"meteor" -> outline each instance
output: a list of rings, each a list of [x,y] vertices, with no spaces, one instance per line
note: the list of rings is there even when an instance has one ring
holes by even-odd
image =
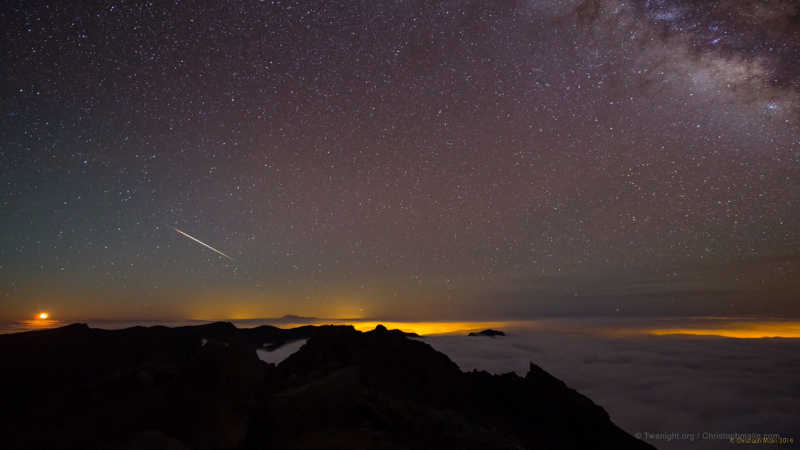
[[[175,227],[172,227],[175,231],[184,236],[211,250],[224,257],[229,260],[234,261],[234,259],[226,254],[205,243],[185,232]]]

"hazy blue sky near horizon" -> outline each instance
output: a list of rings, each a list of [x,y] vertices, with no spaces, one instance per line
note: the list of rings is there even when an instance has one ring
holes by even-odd
[[[383,317],[415,319],[517,318],[547,315],[800,315],[800,3],[794,0],[693,2],[688,0],[370,1],[230,1],[216,2],[127,3],[123,2],[8,2],[0,13],[4,44],[0,54],[0,218],[0,319],[26,318],[42,309],[59,318],[218,318],[275,317],[287,313],[324,317]]]

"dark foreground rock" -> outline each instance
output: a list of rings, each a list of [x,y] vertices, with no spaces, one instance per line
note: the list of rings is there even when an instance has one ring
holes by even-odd
[[[480,332],[470,332],[468,336],[474,337],[477,336],[485,336],[490,337],[501,336],[505,336],[505,333],[502,331],[491,329],[487,329]]]
[[[12,449],[292,449],[641,449],[652,448],[616,427],[603,409],[533,364],[525,378],[513,374],[491,375],[485,372],[462,373],[452,361],[425,343],[381,327],[365,334],[345,326],[302,327],[289,330],[267,327],[240,330],[225,322],[201,326],[172,328],[156,327],[108,331],[73,325],[57,329],[0,336],[0,368],[5,379],[0,388],[3,404],[0,415],[3,448]],[[309,339],[302,348],[277,366],[260,362],[254,349],[298,339]]]

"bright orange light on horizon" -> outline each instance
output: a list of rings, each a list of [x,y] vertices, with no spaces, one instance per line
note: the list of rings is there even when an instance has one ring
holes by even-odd
[[[733,338],[743,338],[747,339],[762,338],[800,338],[800,322],[796,321],[765,321],[736,321],[724,322],[715,324],[711,323],[694,327],[687,327],[665,328],[650,330],[650,334],[659,335],[672,335],[681,334],[705,336],[715,336]]]
[[[275,324],[279,327],[288,329],[306,325],[352,325],[356,330],[363,331],[371,331],[378,325],[384,325],[388,330],[397,329],[406,332],[411,332],[423,335],[461,334],[473,331],[477,331],[488,328],[502,328],[518,323],[511,321],[475,322],[461,322],[439,321],[416,322],[412,321],[406,322],[363,320],[349,320],[323,319],[323,320],[293,323],[281,323]]]
[[[41,312],[38,316],[38,318],[44,320],[48,319],[49,315],[47,312]]]
[[[431,321],[425,322],[403,322],[381,321],[353,321],[351,323],[356,330],[363,331],[369,331],[374,329],[378,324],[383,325],[388,329],[397,329],[406,332],[412,332],[421,335],[452,334],[460,334],[472,331],[489,328],[501,328],[508,324],[508,322],[446,322],[448,321],[436,322]]]

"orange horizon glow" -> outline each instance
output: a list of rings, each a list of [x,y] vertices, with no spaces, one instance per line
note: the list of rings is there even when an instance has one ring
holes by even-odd
[[[264,319],[264,323],[286,329],[310,325],[349,325],[360,331],[370,331],[380,324],[391,330],[395,329],[424,336],[433,335],[459,334],[491,328],[503,330],[515,329],[573,333],[611,337],[627,337],[637,335],[665,336],[676,335],[709,336],[746,339],[761,338],[800,338],[800,321],[793,321],[762,319],[758,320],[726,318],[710,318],[698,320],[694,318],[677,321],[673,324],[655,323],[651,326],[637,327],[621,326],[617,327],[600,324],[594,325],[590,322],[571,323],[570,319],[565,321],[544,319],[537,320],[453,321],[407,321],[366,319],[350,318],[328,318],[295,322],[273,322]],[[254,318],[218,319],[219,320],[259,320]]]
[[[489,328],[500,328],[509,325],[509,322],[497,321],[499,322],[436,322],[432,321],[424,322],[392,322],[370,321],[352,323],[353,327],[360,331],[369,331],[375,329],[379,324],[384,326],[388,329],[397,329],[404,332],[422,335],[447,334],[457,333]]]
[[[351,325],[359,331],[370,331],[380,324],[389,329],[397,329],[402,331],[422,335],[437,335],[462,333],[490,328],[500,329],[517,328],[527,328],[532,325],[542,331],[580,332],[582,334],[594,334],[612,337],[629,336],[639,334],[661,336],[678,335],[709,336],[744,339],[763,338],[800,338],[800,321],[771,321],[723,320],[719,323],[707,322],[693,327],[687,323],[678,324],[673,328],[662,327],[656,328],[624,328],[616,329],[605,327],[575,329],[569,326],[562,327],[557,324],[548,324],[544,321],[412,321],[407,322],[370,320],[365,321],[351,320],[343,321],[324,320],[305,323],[278,324],[286,328],[307,325]]]
[[[751,322],[743,321],[732,321],[721,326],[710,326],[693,328],[689,327],[675,328],[665,328],[649,330],[649,334],[661,336],[670,335],[718,336],[722,337],[748,339],[759,338],[800,338],[800,322],[796,321],[755,321]]]
[[[415,333],[422,336],[427,335],[433,335],[452,334],[486,329],[487,328],[500,328],[505,326],[509,326],[512,322],[495,321],[491,322],[456,322],[448,321],[436,322],[434,321],[414,322],[377,321],[373,320],[364,321],[352,320],[341,320],[330,319],[326,320],[292,323],[278,323],[272,325],[284,329],[289,329],[308,325],[319,326],[327,325],[348,326],[353,326],[356,330],[364,332],[374,330],[378,325],[382,325],[390,330],[396,329],[408,333]]]
[[[548,318],[525,320],[490,320],[486,321],[452,320],[390,320],[384,321],[372,318],[328,318],[282,321],[269,318],[258,319],[249,314],[242,314],[235,318],[221,319],[193,319],[202,322],[231,321],[237,326],[252,327],[264,324],[286,329],[310,325],[349,325],[360,331],[370,331],[379,325],[409,333],[415,333],[421,336],[465,334],[489,328],[502,330],[511,333],[531,331],[591,335],[610,338],[620,338],[636,336],[700,336],[745,339],[786,338],[800,338],[800,320],[784,320],[776,318],[696,317],[681,318],[647,319],[611,322],[589,318],[576,318],[570,319]],[[68,323],[62,320],[53,320],[48,312],[42,311],[24,322],[32,329],[50,328]],[[163,319],[159,322],[168,322],[192,319]],[[246,324],[235,324],[238,320],[257,321]],[[121,321],[133,323],[138,320],[129,319]]]

